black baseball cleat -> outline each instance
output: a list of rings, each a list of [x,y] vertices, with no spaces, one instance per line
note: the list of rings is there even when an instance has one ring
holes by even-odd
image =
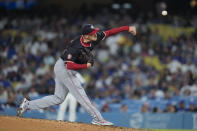
[[[21,117],[23,113],[27,110],[27,105],[29,101],[28,102],[27,98],[23,98],[20,103],[20,106],[17,111],[17,116],[20,117]]]

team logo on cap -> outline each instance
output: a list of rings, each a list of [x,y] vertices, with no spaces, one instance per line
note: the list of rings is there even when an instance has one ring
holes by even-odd
[[[94,27],[95,26],[91,25],[91,29],[94,29]]]
[[[72,55],[70,54],[68,54],[67,59],[71,59],[72,57]]]

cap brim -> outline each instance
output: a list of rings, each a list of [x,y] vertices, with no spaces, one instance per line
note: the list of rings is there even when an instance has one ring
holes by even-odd
[[[99,31],[99,28],[95,28],[93,31],[88,34],[88,35],[92,35]]]

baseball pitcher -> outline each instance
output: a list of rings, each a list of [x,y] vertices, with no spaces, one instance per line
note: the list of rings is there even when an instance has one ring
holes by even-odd
[[[20,116],[27,110],[41,109],[44,108],[54,105],[61,104],[65,99],[69,91],[76,99],[92,117],[92,124],[101,125],[112,125],[114,124],[104,119],[98,109],[93,106],[80,83],[79,79],[76,77],[77,71],[78,70],[82,69],[86,69],[92,67],[94,63],[94,59],[92,54],[91,53],[91,52],[100,41],[105,39],[110,36],[118,33],[123,31],[127,31],[133,34],[134,35],[136,35],[136,27],[134,26],[124,26],[105,31],[103,31],[97,28],[94,28],[94,26],[90,24],[87,24],[82,27],[82,31],[80,36],[78,36],[71,41],[63,52],[59,59],[57,61],[54,67],[55,79],[55,90],[54,95],[47,96],[40,99],[30,101],[25,98],[22,99],[20,106],[17,112],[17,115]]]

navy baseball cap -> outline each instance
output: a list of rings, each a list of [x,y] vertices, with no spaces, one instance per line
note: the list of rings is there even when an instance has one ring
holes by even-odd
[[[94,34],[99,31],[99,28],[93,28],[95,27],[91,24],[85,24],[82,28],[82,35],[90,35]]]
[[[180,104],[184,104],[185,102],[186,101],[182,100],[178,103]]]

